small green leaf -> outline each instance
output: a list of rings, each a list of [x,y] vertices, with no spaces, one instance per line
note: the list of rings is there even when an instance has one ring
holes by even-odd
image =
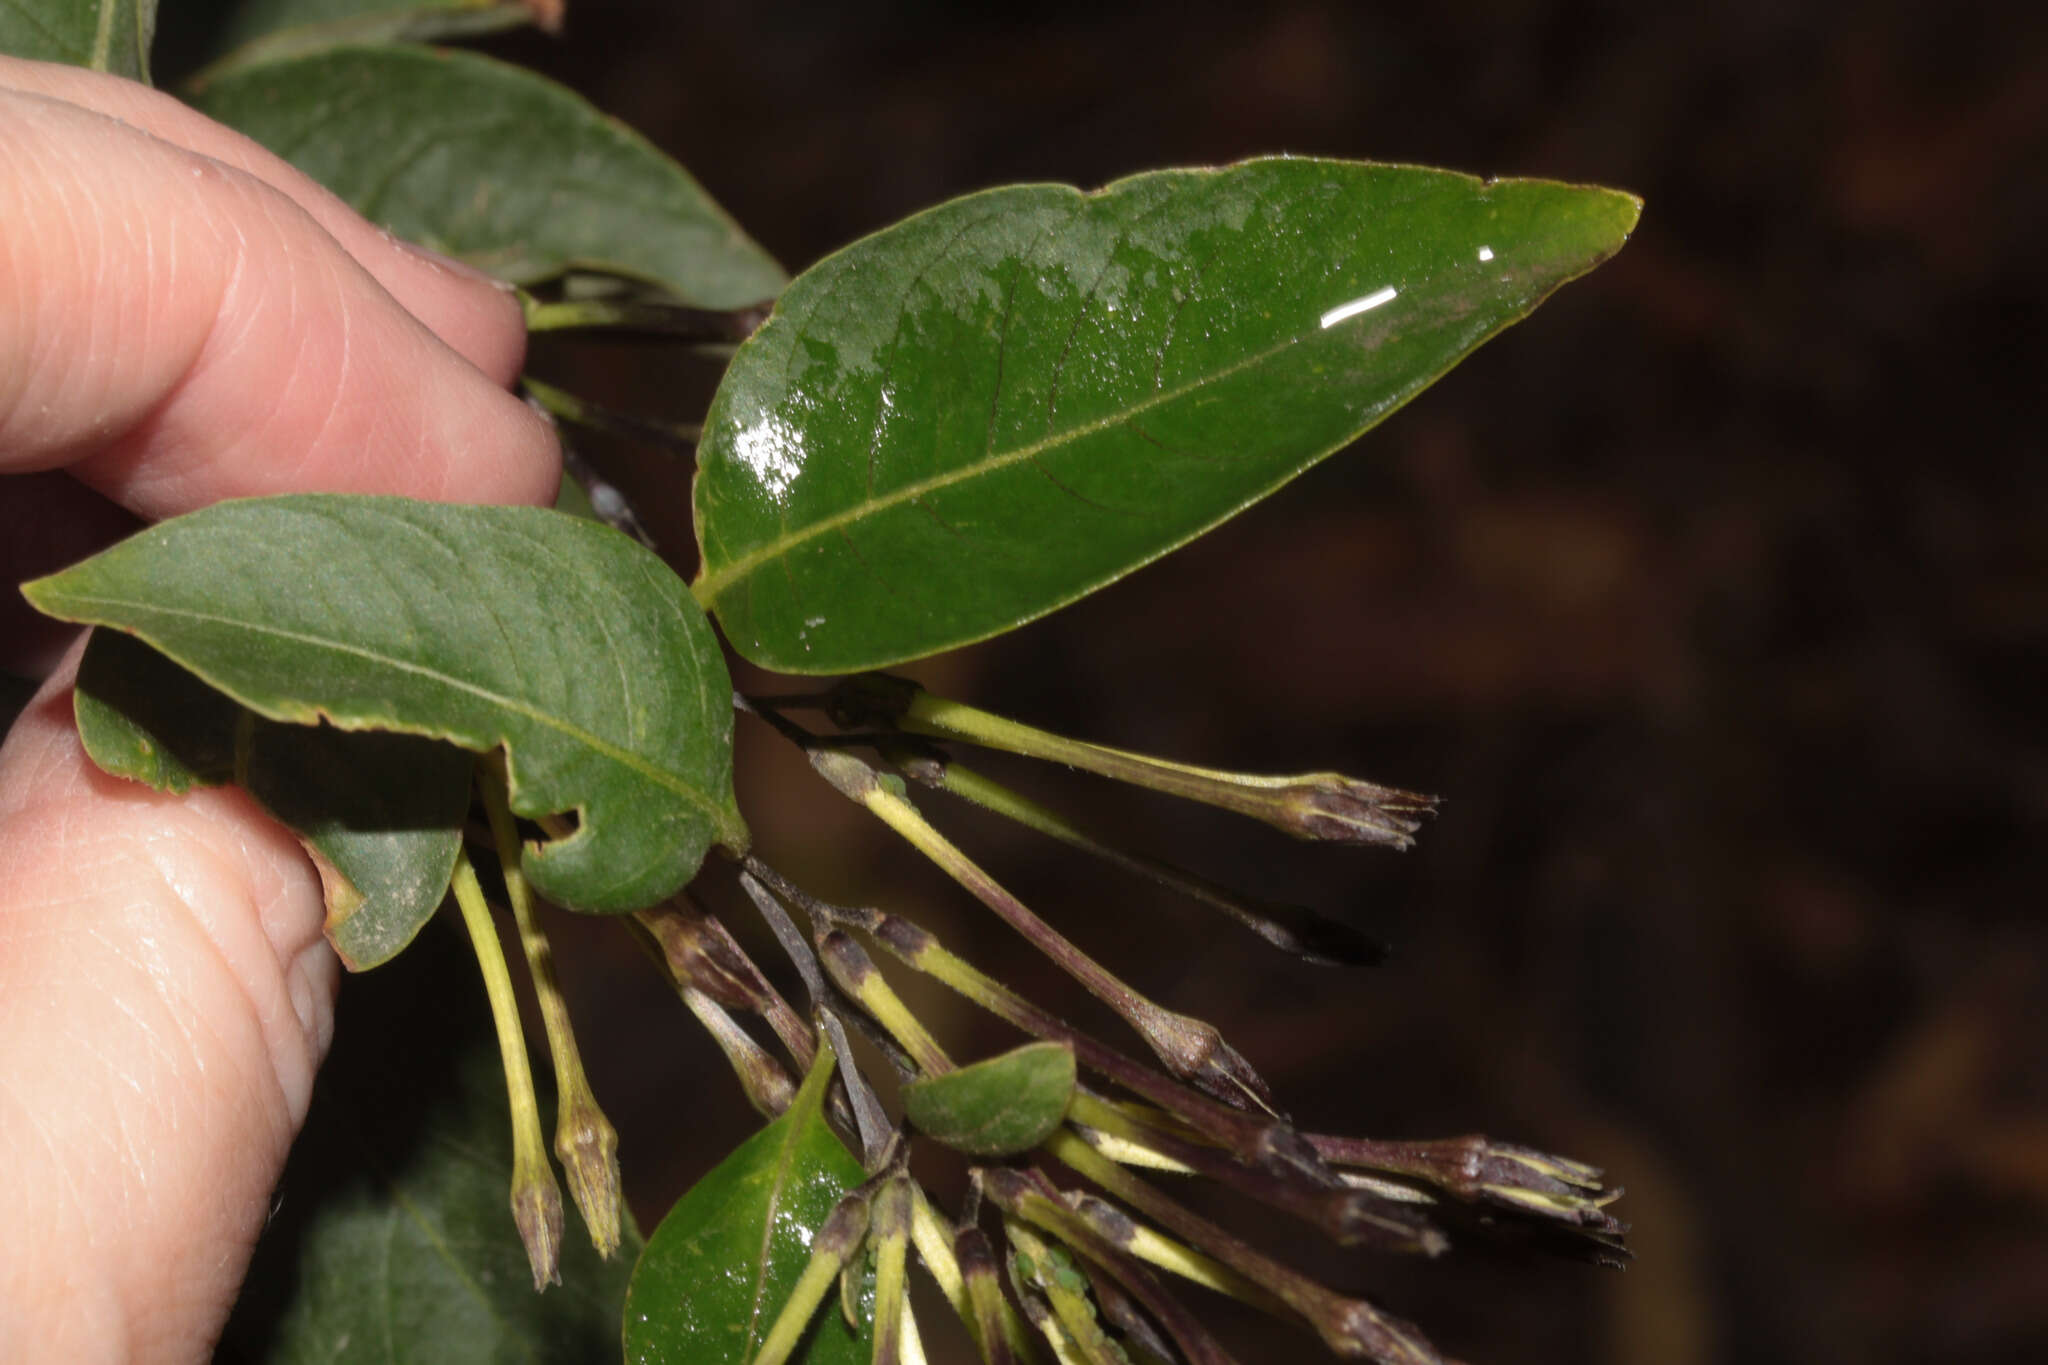
[[[623,1255],[604,1262],[580,1235],[563,1240],[560,1285],[536,1295],[508,1202],[512,1165],[504,1079],[482,990],[459,934],[430,931],[399,964],[344,984],[333,1054],[322,1069],[309,1118],[278,1189],[278,1208],[255,1252],[251,1274],[215,1358],[222,1365],[328,1365],[332,1362],[375,1361],[382,1365],[606,1365],[619,1359],[619,1327],[627,1280],[642,1239],[629,1218],[623,1230]]]
[[[1003,1157],[1030,1151],[1050,1136],[1064,1118],[1076,1088],[1076,1065],[1071,1049],[1061,1044],[1039,1041],[951,1072],[910,1082],[901,1091],[907,1117],[921,1132],[952,1148],[974,1156]]]
[[[553,506],[556,511],[590,521],[600,521],[587,491],[575,478],[565,471],[561,479]]]
[[[190,80],[189,88],[197,90],[231,70],[307,54],[340,45],[430,41],[477,36],[528,23],[558,26],[561,6],[548,0],[243,0],[208,47],[219,58]]]
[[[23,586],[31,602],[51,616],[130,631],[241,704],[275,721],[421,734],[479,752],[506,747],[512,809],[528,818],[575,811],[580,827],[531,851],[525,867],[538,892],[573,909],[624,913],[667,898],[693,874],[712,841],[743,849],[748,836],[731,793],[731,685],[715,639],[678,578],[655,555],[605,527],[543,509],[458,506],[359,496],[299,495],[222,503],[152,527],[71,569]]]
[[[822,674],[876,668],[988,637],[1068,603],[1155,559],[1256,501],[1371,427],[1485,340],[1620,248],[1638,217],[1638,201],[1620,192],[1537,181],[1489,181],[1416,167],[1268,158],[1220,170],[1155,171],[1088,194],[1050,184],[991,190],[932,209],[852,246],[803,273],[731,363],[708,414],[694,493],[703,567],[693,590],[748,659],[776,670]]]
[[[0,54],[85,67],[147,83],[150,79],[148,61],[156,24],[157,0],[0,0]]]
[[[631,276],[664,286],[685,304],[714,309],[741,308],[775,295],[786,281],[782,271],[723,211],[686,171],[637,134],[595,110],[577,94],[527,71],[474,54],[403,46],[347,46],[228,72],[193,93],[200,110],[256,139],[337,193],[360,213],[399,235],[470,261],[516,283],[533,283],[578,267]]]
[[[862,1181],[862,1169],[824,1122],[821,1106],[832,1071],[827,1051],[784,1114],[738,1148],[687,1192],[656,1229],[633,1275],[626,1302],[625,1341],[627,1365],[741,1365],[751,1359],[809,1260],[811,1239],[841,1195]],[[797,1358],[813,1365],[865,1365],[871,1356],[872,1314],[863,1312],[861,1330],[849,1332],[839,1312],[821,1312]]]
[[[450,745],[415,736],[285,724],[263,720],[131,636],[100,630],[93,632],[79,670],[73,706],[84,747],[97,765],[111,773],[170,793],[233,781],[240,785],[304,840],[320,868],[327,905],[326,935],[351,971],[378,966],[402,950],[437,908],[446,892],[468,803],[473,756]]]

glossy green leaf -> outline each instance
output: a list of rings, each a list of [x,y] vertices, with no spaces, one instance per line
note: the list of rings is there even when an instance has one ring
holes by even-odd
[[[81,564],[22,589],[48,615],[130,631],[241,704],[275,721],[423,734],[477,752],[507,747],[512,809],[529,818],[574,811],[579,828],[530,850],[525,869],[539,892],[572,909],[624,912],[655,903],[682,887],[713,841],[741,849],[748,838],[731,793],[731,685],[715,639],[678,578],[656,556],[610,529],[545,509],[442,505],[362,496],[300,495],[222,503],[152,527]]]
[[[622,274],[662,285],[688,305],[720,309],[752,305],[780,291],[786,276],[681,167],[623,124],[602,115],[576,94],[525,70],[470,53],[403,46],[346,46],[224,73],[192,94],[205,113],[253,137],[340,195],[359,212],[402,236],[526,284],[578,267]]]
[[[560,24],[560,0],[243,0],[220,29],[209,49],[219,58],[191,80],[192,88],[201,88],[231,70],[302,55],[339,45],[429,41],[476,36],[532,22],[551,28]]]
[[[468,805],[473,757],[459,748],[418,736],[287,724],[261,719],[133,637],[99,629],[93,633],[79,670],[73,705],[82,742],[95,763],[108,772],[173,793],[232,781],[242,786],[304,840],[320,867],[327,904],[326,934],[352,971],[375,967],[401,951],[438,907],[447,889]]]
[[[1070,1047],[1039,1041],[951,1072],[907,1083],[901,1091],[907,1119],[925,1135],[972,1156],[1003,1157],[1030,1151],[1050,1136],[1064,1118],[1076,1088],[1076,1064]]]
[[[624,1290],[642,1240],[628,1218],[620,1254],[604,1262],[574,1227],[563,1243],[562,1282],[537,1295],[510,1210],[511,1142],[504,1082],[484,993],[462,936],[444,924],[432,927],[414,950],[385,970],[344,983],[333,1052],[322,1070],[308,1120],[278,1189],[277,1210],[256,1249],[250,1277],[215,1358],[217,1365],[314,1365],[360,1361],[396,1365],[616,1365]]]
[[[1150,172],[1087,195],[1060,185],[986,191],[930,210],[848,248],[801,275],[732,362],[708,415],[694,497],[704,565],[693,590],[749,660],[784,671],[822,674],[880,667],[997,634],[1099,588],[1238,512],[1371,427],[1476,346],[1620,248],[1637,219],[1639,203],[1621,192],[1536,181],[1485,181],[1425,168],[1272,158],[1223,169]]]
[[[0,0],[0,54],[68,64],[103,71],[147,83],[149,78],[148,60],[156,23],[157,0]]]
[[[625,1306],[625,1354],[629,1365],[741,1365],[751,1359],[809,1259],[811,1239],[841,1195],[863,1181],[862,1169],[824,1122],[821,1105],[831,1076],[829,1052],[811,1072],[788,1111],[738,1148],[687,1192],[656,1229],[633,1275]],[[821,1311],[796,1359],[816,1365],[866,1365],[871,1355],[872,1313],[862,1313],[860,1331],[849,1330],[839,1312]]]

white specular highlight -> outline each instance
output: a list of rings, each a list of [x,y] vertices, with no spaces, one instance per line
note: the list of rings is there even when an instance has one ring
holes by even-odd
[[[1397,297],[1398,292],[1394,286],[1386,286],[1378,290],[1334,307],[1323,313],[1320,318],[1320,328],[1327,329],[1350,318],[1382,306]]]

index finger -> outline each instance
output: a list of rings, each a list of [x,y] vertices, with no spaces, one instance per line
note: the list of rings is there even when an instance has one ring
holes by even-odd
[[[255,176],[68,103],[13,89],[0,92],[0,294],[12,302],[0,315],[0,473],[67,467],[82,480],[144,517],[161,518],[228,497],[306,490],[396,493],[441,500],[545,502],[559,481],[559,453],[546,424],[412,316],[294,200]]]

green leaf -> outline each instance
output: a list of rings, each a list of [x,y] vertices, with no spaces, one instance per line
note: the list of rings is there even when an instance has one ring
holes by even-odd
[[[64,63],[110,73],[147,83],[149,78],[148,60],[156,23],[157,0],[0,0],[0,53],[30,59]]]
[[[881,667],[997,634],[1094,591],[1228,518],[1370,428],[1479,344],[1622,246],[1640,204],[1621,192],[1536,181],[1491,181],[1413,167],[1269,158],[1219,170],[1160,171],[1123,180],[1091,195],[1050,184],[989,190],[920,214],[826,259],[790,285],[765,325],[737,351],[708,415],[694,497],[704,566],[693,590],[749,660],[782,671],[829,674]]]
[[[209,46],[220,58],[189,81],[195,90],[233,69],[302,55],[340,45],[430,41],[477,36],[532,22],[551,29],[560,26],[560,0],[243,0]]]
[[[320,867],[327,906],[326,936],[351,970],[366,970],[402,951],[439,905],[448,887],[469,795],[473,757],[456,747],[416,736],[286,724],[263,720],[131,636],[95,630],[80,667],[73,705],[84,748],[102,770],[170,792],[235,781],[302,838]]]
[[[553,506],[556,511],[594,522],[600,520],[586,490],[581,483],[565,471],[561,479]]]
[[[901,1089],[907,1119],[923,1133],[952,1148],[975,1156],[1002,1157],[1030,1151],[1050,1136],[1064,1118],[1076,1088],[1076,1066],[1071,1048],[1059,1043],[1036,1042],[951,1072],[910,1082]]]
[[[682,168],[633,131],[598,112],[573,92],[517,67],[465,52],[398,46],[343,47],[228,72],[193,93],[197,108],[256,139],[331,189],[363,215],[402,236],[465,259],[517,283],[532,283],[577,268],[622,274],[663,285],[685,304],[719,310],[752,305],[779,292],[786,276]]]
[[[626,1284],[642,1239],[627,1219],[622,1256],[603,1262],[580,1234],[564,1238],[560,1285],[536,1295],[508,1202],[513,1163],[504,1081],[484,996],[463,941],[443,925],[391,968],[344,983],[333,1053],[323,1068],[307,1123],[278,1189],[278,1210],[256,1248],[251,1274],[215,1359],[222,1365],[322,1365],[339,1361],[375,1361],[383,1365],[606,1365],[619,1359],[619,1327]]]
[[[739,1365],[751,1359],[810,1257],[811,1239],[841,1195],[862,1182],[862,1169],[824,1122],[821,1105],[832,1073],[827,1052],[808,1077],[788,1111],[733,1152],[686,1193],[656,1229],[632,1277],[624,1312],[627,1365]],[[823,1311],[796,1358],[817,1365],[865,1365],[871,1356],[872,1314],[863,1312],[859,1332],[849,1331],[839,1312]]]
[[[743,849],[748,837],[731,792],[731,689],[718,644],[678,578],[656,556],[610,529],[545,509],[441,505],[363,496],[298,495],[222,503],[152,527],[81,564],[22,588],[32,603],[51,616],[130,631],[241,704],[275,721],[421,734],[480,752],[506,746],[512,809],[528,818],[575,811],[580,827],[529,851],[525,869],[539,892],[571,908],[621,913],[655,903],[682,887],[713,841]]]

